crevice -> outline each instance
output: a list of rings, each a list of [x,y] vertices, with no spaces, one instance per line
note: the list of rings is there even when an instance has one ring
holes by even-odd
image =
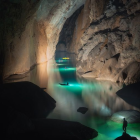
[[[131,35],[133,34],[129,33],[126,35],[130,38],[133,36]]]
[[[108,68],[111,73],[112,73],[112,69],[109,65],[109,68]]]
[[[124,72],[122,72],[123,79],[124,81],[127,77],[127,74]]]
[[[92,72],[93,71],[86,71],[84,74]]]
[[[110,33],[117,32],[125,33],[130,30],[122,31],[118,29],[120,28],[117,27],[113,29],[113,30],[109,28],[104,30],[100,30],[100,31],[94,33],[93,35],[102,34],[106,34],[107,36],[107,33]]]
[[[120,53],[119,53],[115,55],[110,58],[116,58],[118,62],[119,56],[120,58]]]
[[[90,37],[89,40],[92,40],[93,38],[94,37]]]

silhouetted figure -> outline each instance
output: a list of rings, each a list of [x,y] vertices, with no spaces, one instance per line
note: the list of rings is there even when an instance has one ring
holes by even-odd
[[[68,81],[67,84],[68,85],[69,85]]]
[[[126,133],[127,122],[124,117],[123,124],[123,129]]]

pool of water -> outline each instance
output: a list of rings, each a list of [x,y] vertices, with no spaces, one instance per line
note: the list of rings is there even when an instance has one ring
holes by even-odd
[[[124,85],[115,83],[108,81],[100,81],[92,78],[88,79],[84,78],[78,74],[76,72],[75,62],[75,58],[74,54],[67,54],[64,52],[61,53],[57,53],[55,57],[47,63],[42,64],[36,66],[33,70],[26,74],[24,78],[20,79],[20,78],[11,77],[10,81],[14,82],[19,81],[30,81],[36,84],[41,87],[46,89],[45,91],[53,97],[56,101],[56,107],[53,111],[47,118],[50,118],[73,121],[77,121],[85,125],[97,130],[99,134],[95,140],[111,140],[117,137],[122,135],[123,131],[122,130],[122,124],[114,122],[110,120],[110,116],[114,113],[118,111],[127,110],[136,110],[140,111],[140,109],[130,105],[122,99],[116,95],[116,92],[122,88]],[[127,131],[131,136],[134,136],[140,139],[140,134],[139,132],[140,128],[140,124],[139,123],[135,124],[128,124]],[[78,107],[87,107],[88,111],[84,114],[77,112]],[[61,59],[64,57],[68,57],[71,59],[65,60]],[[69,85],[59,85],[61,84],[66,84],[68,81]]]

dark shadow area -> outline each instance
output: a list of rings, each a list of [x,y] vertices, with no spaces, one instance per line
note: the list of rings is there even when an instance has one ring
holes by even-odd
[[[63,26],[62,30],[61,31],[59,36],[59,40],[56,48],[58,52],[60,46],[59,45],[59,44],[63,44],[65,46],[66,50],[69,49],[71,43],[73,38],[74,30],[76,26],[76,24],[75,24],[78,17],[84,7],[84,5],[83,5],[77,9],[73,14],[73,15],[68,18]]]
[[[12,83],[4,84],[1,88],[0,97],[0,108],[1,112],[0,121],[1,135],[0,137],[4,140],[30,140],[34,139],[41,140],[54,140],[58,139],[65,140],[88,140],[93,138],[97,136],[98,134],[96,130],[92,129],[81,124],[77,122],[63,121],[62,120],[46,119],[46,118],[51,111],[55,108],[55,105],[56,101],[49,95],[40,88],[32,83],[30,82],[18,82],[16,83]]]
[[[116,58],[117,62],[120,56],[120,53],[119,53],[115,55],[110,58]]]
[[[116,138],[115,140],[139,140],[135,137],[132,137],[128,134],[124,132],[123,132],[122,136]]]
[[[84,107],[79,107],[77,110],[77,112],[79,112],[83,114],[85,114],[88,110],[88,108]]]
[[[127,77],[127,74],[124,72],[122,72],[123,77],[124,81]]]
[[[3,105],[4,106],[10,106],[19,112],[21,112],[23,113],[30,118],[43,118],[47,117],[47,116],[55,107],[55,105],[56,101],[48,94],[36,85],[30,82],[18,82],[14,83],[8,83],[3,85],[3,87],[1,95],[1,102]]]
[[[134,107],[140,108],[140,91],[139,93],[140,89],[140,82],[126,86],[122,89],[118,91],[117,92],[116,94],[124,100],[131,105],[136,106]]]
[[[29,140],[33,139],[42,140],[57,140],[55,139],[62,140],[87,140],[92,139],[98,136],[98,132],[95,130],[85,126],[77,122],[73,122],[60,120],[50,119],[40,119],[36,120],[32,120],[33,130],[22,133],[19,133],[15,135],[9,135],[8,140]]]

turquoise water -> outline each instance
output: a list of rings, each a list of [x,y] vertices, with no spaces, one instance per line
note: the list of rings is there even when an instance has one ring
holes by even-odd
[[[101,81],[94,79],[87,79],[76,73],[75,61],[75,56],[72,54],[65,56],[65,53],[56,54],[56,57],[48,62],[37,66],[22,79],[11,79],[12,82],[23,81],[30,81],[36,84],[41,87],[46,89],[45,91],[51,95],[56,101],[56,107],[53,111],[48,117],[49,118],[61,119],[62,120],[77,121],[85,125],[97,130],[99,134],[94,140],[111,140],[116,138],[122,135],[123,131],[122,130],[122,123],[117,123],[110,120],[110,117],[113,113],[124,110],[136,110],[140,111],[139,109],[135,107],[130,105],[116,95],[115,93],[122,88],[122,85],[117,84],[110,81]],[[140,140],[140,124],[128,124],[127,133],[138,138]],[[87,107],[88,111],[84,114],[77,112],[78,107]],[[70,57],[70,60],[62,60],[63,57]],[[68,82],[70,86],[63,86],[58,83],[66,84]]]
[[[94,139],[97,140],[111,140],[117,138],[117,137],[122,135],[123,131],[122,130],[122,125],[123,124],[114,122],[109,119],[112,114],[118,111],[125,110],[140,110],[135,107],[128,104],[123,100],[120,98],[115,94],[118,90],[122,88],[122,85],[108,81],[98,81],[94,79],[86,79],[77,74],[76,75],[75,60],[73,55],[69,56],[70,60],[61,61],[57,61],[61,59],[63,55],[61,53],[60,58],[58,54],[55,60],[49,63],[55,63],[57,64],[52,66],[48,71],[50,78],[48,76],[48,87],[47,91],[57,102],[56,107],[53,112],[49,115],[49,118],[61,119],[64,120],[77,121],[85,125],[97,130],[99,134],[97,138]],[[140,131],[140,124],[129,124],[127,130],[127,131],[131,136],[135,136],[140,139],[139,129]],[[76,110],[80,107],[87,107],[88,109],[87,113],[83,115]],[[63,86],[58,83],[66,84],[68,81],[69,85],[69,86],[65,85]]]

